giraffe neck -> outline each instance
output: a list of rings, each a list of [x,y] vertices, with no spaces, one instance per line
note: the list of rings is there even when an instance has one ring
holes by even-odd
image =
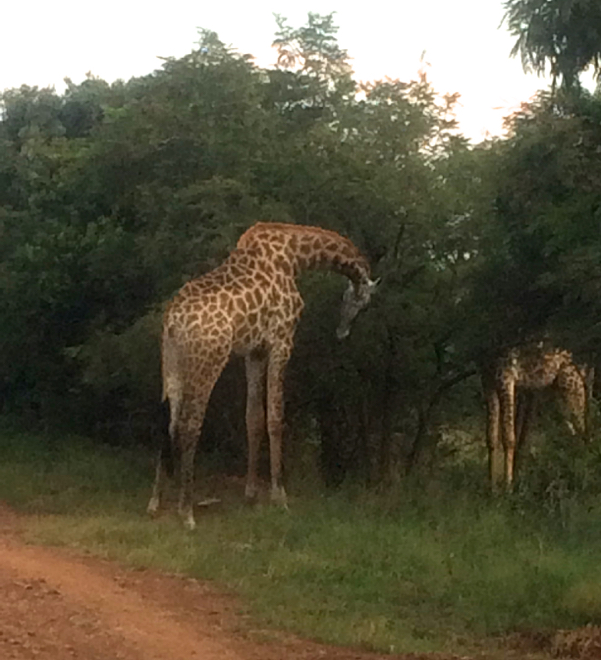
[[[330,270],[344,275],[357,285],[369,280],[370,272],[368,262],[350,240],[333,231],[308,226],[273,223],[257,223],[242,235],[236,246],[241,249],[253,249],[260,256],[271,262],[275,267],[295,276],[306,270],[319,269]]]

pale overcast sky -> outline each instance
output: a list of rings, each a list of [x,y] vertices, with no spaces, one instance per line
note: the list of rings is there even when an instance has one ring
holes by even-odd
[[[416,76],[424,51],[430,79],[438,93],[459,92],[461,96],[458,114],[463,132],[478,141],[487,133],[499,134],[503,117],[548,82],[522,72],[520,61],[508,58],[513,40],[501,24],[503,9],[502,0],[407,0],[395,3],[388,0],[354,3],[348,0],[305,0],[293,3],[288,0],[218,0],[206,1],[178,0],[156,3],[138,0],[107,0],[95,3],[78,0],[32,0],[28,2],[9,2],[3,7],[0,46],[0,90],[21,85],[54,86],[61,90],[64,76],[80,83],[88,71],[108,81],[149,73],[160,66],[159,56],[182,56],[192,49],[197,39],[197,27],[215,30],[224,42],[242,51],[255,55],[259,64],[268,65],[274,62],[271,44],[275,30],[274,13],[283,14],[294,27],[304,24],[309,11],[321,14],[336,12],[340,45],[349,52],[358,79],[371,80],[387,77],[408,80]]]

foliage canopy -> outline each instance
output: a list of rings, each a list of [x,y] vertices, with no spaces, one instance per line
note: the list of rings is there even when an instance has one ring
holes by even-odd
[[[456,451],[447,442],[449,431],[482,411],[475,374],[484,360],[517,341],[546,334],[594,362],[599,339],[601,104],[597,97],[582,93],[560,101],[545,93],[510,120],[508,138],[471,146],[458,132],[453,112],[458,95],[438,96],[422,71],[415,80],[355,82],[347,53],[338,44],[333,17],[310,14],[306,26],[294,29],[277,17],[278,66],[259,69],[251,58],[225,46],[212,31],[202,30],[197,48],[183,58],[167,58],[160,69],[145,76],[111,84],[91,76],[79,85],[68,81],[65,92],[25,87],[5,91],[1,96],[0,141],[0,398],[4,411],[94,432],[117,441],[138,441],[163,432],[165,411],[159,406],[158,333],[161,306],[185,280],[218,265],[246,227],[259,219],[321,225],[349,235],[364,251],[383,280],[379,294],[345,346],[335,342],[333,313],[344,284],[321,274],[307,277],[301,284],[308,305],[287,377],[288,420],[302,447],[317,443],[325,481],[336,483],[349,474],[377,481]],[[205,448],[230,470],[240,469],[244,457],[243,387],[234,365],[215,392],[205,431]],[[526,9],[538,17],[534,2],[507,2],[511,30],[522,29]],[[591,47],[578,60],[556,58],[556,75],[575,75],[587,58],[597,64]],[[532,65],[541,66],[554,50],[532,50]]]

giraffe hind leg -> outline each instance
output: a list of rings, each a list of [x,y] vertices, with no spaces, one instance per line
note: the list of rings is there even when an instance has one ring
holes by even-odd
[[[171,428],[172,436],[177,439],[177,446],[180,453],[179,469],[180,487],[178,510],[185,527],[190,530],[194,529],[196,525],[194,519],[193,506],[194,458],[201,431],[207,406],[214,386],[228,360],[229,351],[215,345],[214,350],[207,350],[207,354],[211,356],[210,360],[203,358],[189,365],[191,372],[195,374],[200,387],[196,389],[186,389],[177,409],[177,414]]]
[[[156,466],[155,479],[150,500],[147,507],[147,513],[152,516],[155,516],[160,508],[165,484],[167,478],[173,478],[175,473],[174,466],[174,445],[167,436],[163,441],[162,445],[158,453]]]
[[[178,509],[179,515],[187,529],[192,530],[196,527],[193,510],[194,461],[197,445],[199,440],[210,393],[210,389],[204,396],[186,401],[177,426],[177,437],[180,456],[179,465],[179,475],[180,485]]]

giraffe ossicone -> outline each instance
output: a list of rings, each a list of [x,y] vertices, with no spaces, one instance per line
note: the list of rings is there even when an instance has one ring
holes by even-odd
[[[159,508],[166,476],[167,457],[173,447],[179,455],[179,512],[187,528],[194,528],[192,496],[194,456],[209,398],[215,384],[231,355],[242,355],[245,359],[247,382],[246,422],[248,445],[248,467],[245,495],[254,500],[258,491],[257,463],[259,446],[266,433],[270,439],[271,500],[286,506],[286,494],[281,480],[284,371],[292,351],[295,329],[304,305],[296,285],[296,277],[306,269],[328,269],[345,276],[351,281],[352,293],[344,295],[339,332],[348,335],[352,321],[368,303],[377,283],[371,280],[369,263],[352,242],[336,232],[316,227],[279,223],[260,222],[248,229],[240,238],[236,247],[223,264],[206,274],[185,284],[168,306],[163,318],[162,349],[163,397],[169,401],[170,417],[169,438],[160,451],[148,513],[155,514]]]

